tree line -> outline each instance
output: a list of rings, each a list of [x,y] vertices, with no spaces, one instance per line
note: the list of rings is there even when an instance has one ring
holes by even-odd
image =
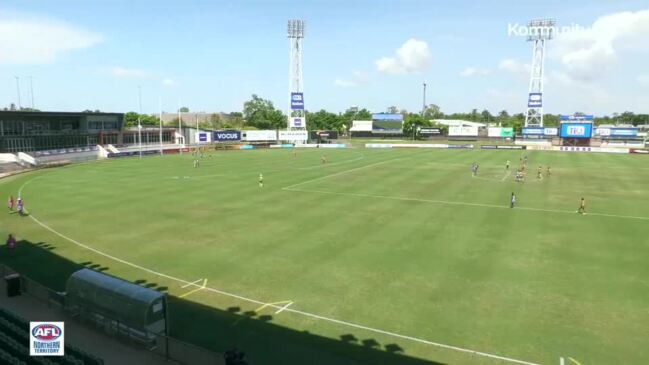
[[[243,104],[243,113],[237,112],[231,113],[224,117],[220,114],[211,114],[207,121],[199,123],[199,128],[212,129],[284,129],[287,124],[287,116],[270,101],[253,94],[250,99]],[[454,113],[446,114],[435,104],[426,105],[425,111],[415,113],[393,106],[387,107],[386,112],[403,114],[404,120],[403,131],[408,134],[412,133],[413,128],[435,126],[434,119],[456,119],[498,125],[502,127],[512,127],[519,133],[524,124],[525,118],[525,113],[509,114],[505,109],[493,115],[487,108],[481,111],[474,109],[467,113]],[[305,116],[308,130],[335,130],[342,132],[350,128],[353,120],[371,120],[372,113],[368,109],[354,107],[348,109],[341,113],[335,113],[322,109],[315,112],[306,111]],[[615,113],[611,116],[595,117],[593,122],[597,125],[604,124],[629,124],[634,125],[649,124],[649,114],[636,114],[632,112],[626,111],[620,114]],[[125,116],[125,127],[137,126],[139,116],[142,125],[159,125],[158,115],[139,114],[135,112],[127,112]],[[544,114],[544,126],[560,126],[560,115],[552,114]],[[176,126],[178,122],[177,118],[167,125]],[[181,107],[180,112],[189,112],[188,107]],[[584,114],[575,111],[575,115]]]

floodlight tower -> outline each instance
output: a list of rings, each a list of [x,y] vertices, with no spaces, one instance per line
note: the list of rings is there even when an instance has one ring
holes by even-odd
[[[302,62],[302,41],[304,37],[304,20],[293,19],[288,21],[288,25],[287,34],[290,46],[289,75],[289,90],[287,130],[306,130],[305,113],[303,95]]]
[[[538,20],[533,20],[529,23],[527,40],[533,43],[533,56],[530,79],[527,109],[525,119],[525,127],[543,127],[543,76],[545,47],[546,41],[553,38],[555,30],[555,20],[551,19],[540,19]]]

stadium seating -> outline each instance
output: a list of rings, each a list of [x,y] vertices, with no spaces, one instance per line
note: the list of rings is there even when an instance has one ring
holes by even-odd
[[[59,357],[30,357],[28,345],[29,341],[29,322],[4,309],[0,309],[0,363],[11,365],[103,365],[103,360],[96,357],[83,351],[68,345],[65,346],[65,356]]]

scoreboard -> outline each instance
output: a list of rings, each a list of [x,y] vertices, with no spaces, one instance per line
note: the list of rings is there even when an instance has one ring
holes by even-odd
[[[582,138],[586,139],[592,137],[593,127],[592,123],[561,123],[560,136],[562,138]]]

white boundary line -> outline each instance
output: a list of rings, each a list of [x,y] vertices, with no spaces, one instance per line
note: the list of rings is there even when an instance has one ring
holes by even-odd
[[[283,188],[283,190],[310,193],[326,194],[361,197],[366,198],[376,198],[403,201],[411,201],[435,204],[482,207],[487,208],[510,209],[509,205],[503,205],[487,204],[466,202],[450,201],[427,199],[414,198],[383,195],[357,193],[337,192],[318,190],[288,188]],[[566,214],[575,214],[575,211],[571,210],[559,210],[517,206],[514,210],[522,210],[538,212],[542,212]],[[645,220],[649,221],[649,217],[633,216],[619,215],[603,213],[594,213],[588,212],[588,216],[598,216],[614,218],[627,219]]]
[[[502,177],[501,181],[505,181],[511,174],[511,170],[507,170],[507,172],[503,178]]]
[[[503,361],[525,365],[539,365],[539,364],[493,354],[450,345],[440,343],[405,335],[365,326],[298,310],[286,307],[284,311],[349,327],[360,329],[367,331],[437,347]],[[37,224],[48,231],[78,246],[105,257],[128,266],[141,270],[145,272],[185,284],[191,284],[191,282],[147,268],[103,252],[71,238],[57,231],[38,220],[37,218],[30,214],[29,218]],[[206,286],[204,290],[252,303],[263,305],[274,308],[278,310],[282,308],[281,306],[242,296]],[[395,160],[396,158],[381,162],[326,176],[325,177],[333,176],[390,161]],[[24,187],[34,179],[34,177],[23,184],[18,191],[20,196]],[[319,179],[308,180],[313,182]]]
[[[282,190],[290,190],[295,187],[325,179],[332,177],[341,175],[355,171],[375,166],[387,163],[395,160],[412,157],[412,154],[407,156],[402,156],[385,160],[367,165],[365,165],[347,170],[340,171],[335,173],[308,180],[295,184],[282,188]]]
[[[287,304],[276,311],[275,314],[278,314],[287,309],[288,309],[289,306],[293,304],[292,300],[291,302],[287,303]]]
[[[201,285],[196,284],[200,282],[204,279],[203,278],[199,279],[193,282],[185,284],[186,285],[181,286],[181,288],[185,288],[192,285],[199,286]]]

